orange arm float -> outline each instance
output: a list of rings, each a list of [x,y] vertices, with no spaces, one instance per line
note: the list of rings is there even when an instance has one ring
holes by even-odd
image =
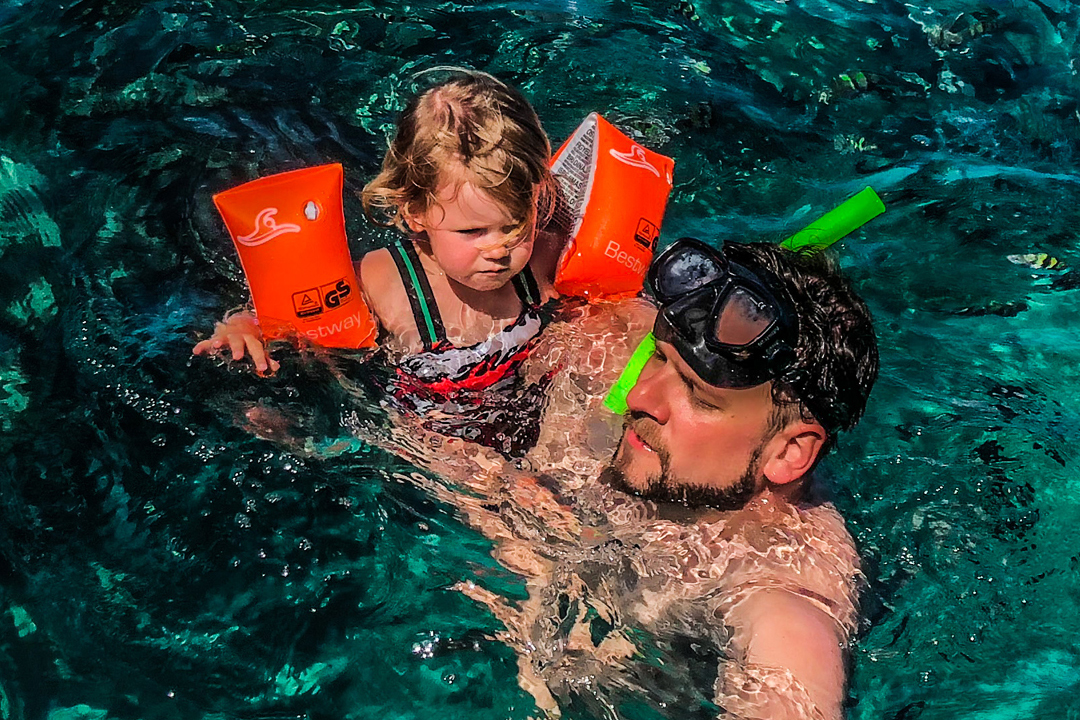
[[[645,274],[655,251],[666,204],[672,188],[673,160],[639,146],[596,113],[591,113],[556,153],[552,162],[552,170],[562,183],[573,224],[569,242],[559,262],[554,287],[561,294],[591,297],[634,295],[642,290]]]
[[[223,218],[238,251],[264,337],[268,340],[300,334],[321,346],[351,348],[376,346],[377,329],[369,310],[361,296],[348,247],[342,205],[343,171],[341,164],[330,164],[263,177],[216,195],[213,200]]]

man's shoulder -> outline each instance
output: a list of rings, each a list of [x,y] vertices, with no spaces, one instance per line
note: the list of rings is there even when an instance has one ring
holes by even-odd
[[[849,550],[844,559],[857,564],[857,556],[854,550],[854,542],[842,516],[832,503],[823,501],[793,503],[774,493],[767,492],[759,495],[728,519],[728,525],[745,527],[755,546],[763,550],[775,545],[778,540],[788,539],[793,545],[814,549],[828,548],[831,552],[841,549]],[[750,532],[753,527],[758,532]]]
[[[733,546],[728,562],[727,576],[737,597],[746,597],[763,590],[784,592],[815,607],[833,619],[847,636],[854,631],[857,619],[858,599],[863,583],[858,554],[854,542],[841,515],[831,503],[793,504],[774,494],[767,494],[757,498],[726,520],[724,531]]]

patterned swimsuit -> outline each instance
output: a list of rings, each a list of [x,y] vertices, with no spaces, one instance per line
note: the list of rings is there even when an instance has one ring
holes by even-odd
[[[425,425],[430,429],[492,447],[506,456],[520,456],[535,444],[546,390],[551,378],[550,372],[536,384],[526,385],[518,372],[551,317],[540,309],[540,291],[528,266],[511,280],[524,308],[515,321],[488,339],[465,347],[455,346],[448,340],[438,307],[415,247],[411,241],[398,241],[390,250],[399,270],[424,347],[423,351],[399,361],[392,394],[403,410],[426,416]]]

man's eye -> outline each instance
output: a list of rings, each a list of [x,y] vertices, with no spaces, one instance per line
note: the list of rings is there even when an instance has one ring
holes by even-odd
[[[697,385],[687,377],[683,376],[683,380],[686,390],[691,402],[694,406],[709,410],[723,410],[722,405],[712,399],[707,390]]]
[[[704,398],[692,389],[690,393],[692,403],[696,406],[708,410],[718,411],[723,409],[722,407]]]

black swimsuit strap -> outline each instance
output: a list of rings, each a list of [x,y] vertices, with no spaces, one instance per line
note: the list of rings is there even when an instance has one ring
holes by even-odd
[[[425,351],[429,351],[437,344],[446,340],[445,329],[426,273],[422,265],[414,244],[411,240],[399,240],[389,249],[397,266],[411,306],[415,322],[422,339]]]
[[[531,271],[530,267],[527,264],[520,273],[512,278],[512,281],[518,296],[523,305],[523,311],[540,305],[541,296],[537,282]]]
[[[424,350],[429,352],[436,345],[447,341],[444,325],[427,276],[424,270],[414,244],[411,240],[399,240],[389,249],[396,264],[408,297],[417,328],[423,340]],[[512,281],[515,291],[523,306],[523,312],[539,306],[541,297],[538,284],[528,264],[521,272],[513,277]]]

